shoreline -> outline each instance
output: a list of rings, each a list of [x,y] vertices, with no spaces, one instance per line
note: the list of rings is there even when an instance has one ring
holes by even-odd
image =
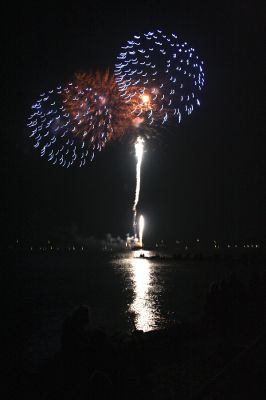
[[[218,282],[210,288],[206,300],[205,312],[202,319],[194,323],[180,323],[166,329],[144,332],[137,330],[108,335],[102,327],[90,328],[90,317],[86,306],[81,306],[66,320],[62,329],[61,350],[48,360],[36,374],[24,377],[24,381],[17,389],[18,393],[27,395],[28,399],[50,399],[57,398],[69,399],[98,398],[110,398],[111,394],[118,399],[170,399],[173,394],[179,399],[212,399],[211,394],[215,393],[217,399],[223,398],[230,399],[232,394],[229,390],[235,380],[235,389],[244,396],[243,390],[248,383],[254,391],[262,384],[261,380],[262,364],[265,360],[266,324],[265,316],[266,306],[265,281],[250,280],[248,291],[243,288],[233,275],[227,282]],[[248,365],[250,361],[257,373],[250,371],[250,377],[242,366]],[[242,376],[246,376],[246,382],[243,382]]]

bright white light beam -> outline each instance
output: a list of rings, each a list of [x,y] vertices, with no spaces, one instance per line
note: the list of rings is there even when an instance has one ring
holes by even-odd
[[[141,165],[143,156],[144,146],[144,140],[140,137],[138,137],[136,142],[135,145],[135,152],[137,160],[136,171],[136,184],[135,199],[133,207],[133,227],[135,236],[136,238],[136,227],[137,223],[136,219],[137,215],[137,206],[139,199],[140,186],[141,176]]]
[[[143,235],[144,227],[145,223],[143,215],[141,215],[139,219],[139,243],[140,247],[143,247]]]

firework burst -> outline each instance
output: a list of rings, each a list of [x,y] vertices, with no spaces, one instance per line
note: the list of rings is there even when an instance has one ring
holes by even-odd
[[[95,150],[101,150],[109,139],[110,135],[111,116],[106,105],[104,105],[100,96],[90,87],[85,88],[81,88],[70,82],[65,88],[59,86],[55,89],[51,90],[46,93],[41,94],[39,99],[32,106],[32,113],[29,118],[28,127],[32,129],[30,136],[34,141],[34,147],[40,151],[42,157],[46,158],[53,164],[57,164],[64,167],[69,167],[75,164],[81,166],[85,165],[87,158],[93,159]]]
[[[121,97],[114,76],[107,71],[103,74],[97,72],[93,74],[76,74],[74,81],[63,88],[61,86],[40,95],[39,99],[32,105],[32,113],[29,119],[28,126],[31,130],[30,136],[34,141],[34,147],[40,150],[41,156],[46,158],[53,164],[57,164],[64,167],[69,167],[76,164],[81,167],[85,165],[87,159],[93,160],[96,151],[100,151],[111,141],[121,137],[132,129],[138,124],[132,108],[137,106],[137,102],[142,100],[137,98],[132,102],[125,102]]]
[[[34,142],[34,147],[39,150],[41,155],[53,164],[68,167],[75,165],[84,166],[87,160],[93,160],[96,152],[102,150],[108,142],[122,137],[126,134],[134,133],[134,143],[139,136],[151,137],[158,134],[158,123],[165,125],[169,120],[180,122],[184,115],[190,115],[196,107],[200,105],[200,98],[204,82],[203,62],[199,58],[194,49],[185,42],[179,40],[175,34],[167,35],[160,30],[141,35],[136,35],[123,46],[113,75],[108,70],[103,72],[76,74],[73,81],[64,87],[60,86],[40,95],[39,99],[32,105],[32,113],[29,119],[28,126],[31,130],[30,136]]]
[[[116,81],[118,85],[121,96],[127,101],[134,103],[136,98],[142,97],[145,108],[133,107],[134,113],[138,118],[142,118],[148,125],[159,122],[164,125],[170,119],[175,118],[180,123],[183,115],[190,115],[196,107],[200,105],[200,100],[202,89],[204,85],[203,61],[200,60],[193,47],[182,41],[175,34],[167,35],[160,30],[156,31],[141,35],[135,35],[133,39],[128,41],[118,56],[118,62],[115,69]]]

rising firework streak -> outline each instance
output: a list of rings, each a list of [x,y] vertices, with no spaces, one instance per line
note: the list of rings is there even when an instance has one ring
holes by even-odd
[[[143,247],[143,235],[144,227],[145,223],[143,215],[141,215],[139,219],[139,246],[142,247]]]
[[[143,155],[144,147],[144,140],[140,137],[138,137],[136,142],[135,145],[135,152],[137,160],[136,171],[136,184],[135,199],[133,207],[133,226],[135,238],[137,236],[137,232],[136,228],[137,222],[136,220],[137,216],[137,207],[139,199],[140,186],[141,180],[141,167]]]

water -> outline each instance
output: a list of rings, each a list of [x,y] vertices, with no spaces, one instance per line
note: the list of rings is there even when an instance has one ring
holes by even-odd
[[[162,328],[176,321],[192,321],[201,317],[207,291],[212,281],[228,277],[233,268],[243,275],[245,268],[239,264],[211,261],[186,261],[139,258],[139,250],[126,253],[113,255],[101,255],[93,256],[86,254],[52,255],[31,255],[15,262],[11,260],[2,271],[2,282],[5,288],[4,295],[4,311],[7,354],[8,361],[14,366],[14,358],[18,366],[22,365],[26,369],[33,369],[60,348],[60,339],[62,323],[72,310],[81,304],[86,304],[91,307],[94,326],[103,325],[108,332],[130,329],[134,326],[145,331]],[[148,257],[153,253],[145,252]]]

